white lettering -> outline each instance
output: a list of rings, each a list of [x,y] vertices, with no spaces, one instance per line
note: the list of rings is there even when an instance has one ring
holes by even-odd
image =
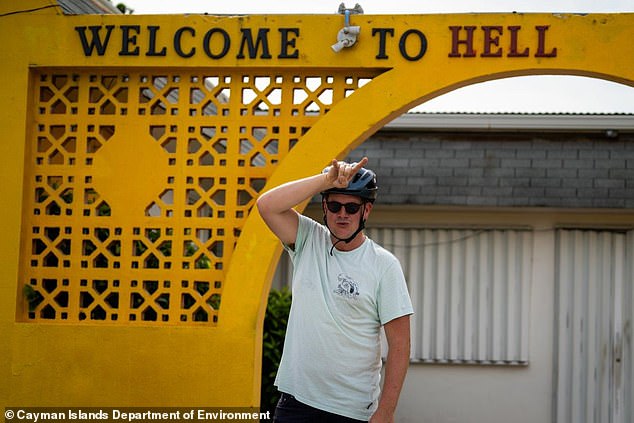
[[[67,420],[66,413],[62,412],[30,412],[23,410],[18,410],[16,415],[19,420],[26,420],[31,421],[35,423],[41,420]]]

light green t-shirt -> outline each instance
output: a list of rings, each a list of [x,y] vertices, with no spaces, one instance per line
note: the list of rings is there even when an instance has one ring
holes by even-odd
[[[381,364],[380,327],[395,318],[414,313],[400,263],[392,254],[368,238],[360,247],[348,252],[333,250],[333,256],[329,254],[332,244],[327,227],[301,215],[295,249],[285,246],[293,262],[292,302],[283,354],[275,383],[280,391],[294,395],[299,401],[319,409],[360,420],[368,420],[376,409],[380,391],[380,374]]]

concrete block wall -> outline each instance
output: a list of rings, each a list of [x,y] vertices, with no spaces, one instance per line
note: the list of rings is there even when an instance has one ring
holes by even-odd
[[[351,153],[347,160],[358,160],[364,156],[369,158],[369,167],[377,172],[380,189],[378,201],[382,204],[404,204],[437,205],[588,208],[634,208],[634,134],[621,134],[616,138],[608,138],[602,134],[522,133],[480,133],[398,132],[380,131]]]

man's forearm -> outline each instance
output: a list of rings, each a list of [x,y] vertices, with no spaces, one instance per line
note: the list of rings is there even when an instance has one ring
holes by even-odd
[[[278,186],[263,194],[258,200],[258,207],[262,214],[264,208],[264,212],[277,213],[281,213],[286,211],[311,198],[320,192],[329,188],[325,174],[320,174],[294,181]]]
[[[370,420],[371,423],[389,422],[393,421],[395,411],[404,381],[409,365],[410,343],[410,317],[407,315],[395,319],[387,323],[384,327],[389,349],[385,365],[385,377],[382,391],[377,410]]]
[[[368,161],[365,157],[359,163],[349,164],[342,162],[333,161],[327,172],[283,184],[261,195],[256,202],[259,213],[265,222],[276,236],[285,244],[291,244],[295,242],[298,226],[298,214],[293,208],[303,202],[308,200],[320,192],[336,187],[345,188],[361,167]]]
[[[385,380],[383,386],[383,392],[381,395],[381,401],[385,407],[393,412],[396,408],[403,384],[409,365],[409,351],[393,351],[387,354],[389,355],[385,364]]]
[[[385,378],[378,408],[392,416],[395,411],[402,387],[409,365],[409,349],[395,350],[389,350],[385,366]]]
[[[323,191],[336,187],[343,188],[347,187],[350,181],[368,160],[365,156],[360,162],[351,164],[334,160],[332,162],[328,172],[315,175],[283,184],[261,195],[257,202],[260,213],[283,213]]]
[[[325,174],[320,174],[287,183],[268,191],[258,198],[257,203],[258,210],[261,216],[267,225],[278,238],[284,243],[289,245],[294,243],[296,239],[299,219],[298,213],[292,208],[310,198],[322,190],[326,188],[327,184]]]

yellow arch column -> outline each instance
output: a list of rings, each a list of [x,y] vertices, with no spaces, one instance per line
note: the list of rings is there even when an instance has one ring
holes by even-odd
[[[461,22],[463,26],[508,28],[518,26],[523,28],[548,27],[548,39],[545,30],[535,31],[532,36],[524,40],[533,52],[542,45],[544,54],[552,54],[553,48],[557,49],[557,57],[507,58],[503,60],[481,57],[456,59],[449,57],[448,50],[430,48],[424,60],[419,63],[401,61],[392,69],[378,76],[347,99],[339,103],[315,124],[279,166],[267,183],[265,190],[291,180],[317,173],[333,158],[341,158],[387,123],[416,105],[455,89],[478,82],[515,76],[549,74],[589,76],[615,81],[634,86],[634,69],[631,65],[631,59],[634,55],[633,31],[634,15],[436,15],[431,23],[428,17],[403,17],[401,22],[392,22],[393,27],[404,30],[409,26],[416,27],[419,19],[434,37],[433,43],[452,47],[451,33],[447,29],[454,22]],[[233,312],[241,308],[245,315],[253,316],[252,311],[257,308],[256,321],[249,319],[233,323],[241,325],[255,325],[257,339],[254,352],[255,368],[259,368],[262,320],[271,279],[282,248],[255,209],[247,219],[230,265],[223,305]],[[254,394],[259,391],[259,374],[254,374]],[[381,17],[382,23],[390,18]],[[297,208],[303,211],[305,204]]]

